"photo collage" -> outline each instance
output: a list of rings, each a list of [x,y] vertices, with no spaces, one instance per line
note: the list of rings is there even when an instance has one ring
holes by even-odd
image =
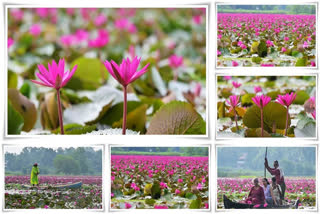
[[[251,1],[243,2],[210,0],[204,3],[192,0],[184,2],[164,0],[162,4],[143,0],[77,1],[73,0],[57,2],[2,0],[3,49],[0,58],[4,76],[2,138],[1,212],[30,213],[88,213],[92,212],[113,213],[119,212],[144,213],[164,209],[168,212],[195,213],[200,212],[213,213],[246,211],[261,209],[265,212],[318,212],[318,163],[319,145],[317,115],[319,78],[318,53],[319,1]]]

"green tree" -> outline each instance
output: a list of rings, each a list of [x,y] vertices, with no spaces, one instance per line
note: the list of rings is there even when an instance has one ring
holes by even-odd
[[[73,156],[65,155],[57,155],[54,160],[54,166],[56,170],[57,173],[61,173],[71,175],[76,175],[80,173],[80,166],[79,162],[78,162],[71,157]]]

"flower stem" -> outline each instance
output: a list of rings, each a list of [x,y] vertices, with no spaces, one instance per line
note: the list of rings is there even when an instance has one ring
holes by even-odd
[[[286,137],[287,135],[288,124],[289,114],[289,107],[287,107],[287,111],[286,120],[285,135]]]
[[[64,134],[63,119],[62,113],[62,109],[60,95],[60,91],[61,90],[57,89],[57,96],[58,108],[58,112],[60,127],[60,131],[63,136]]]
[[[236,128],[238,132],[239,130],[237,120],[237,114],[235,108],[233,108],[234,114],[235,115],[234,118],[236,124]]]
[[[262,138],[264,133],[263,122],[263,108],[261,108],[261,136]]]
[[[123,135],[126,135],[126,128],[127,112],[127,86],[123,86],[124,97],[123,108],[123,117],[122,132]]]

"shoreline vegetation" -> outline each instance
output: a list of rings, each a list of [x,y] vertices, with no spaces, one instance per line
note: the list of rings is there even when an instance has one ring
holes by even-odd
[[[218,5],[217,8],[217,13],[241,13],[262,14],[276,14],[295,15],[316,15],[316,12],[315,5]]]
[[[147,156],[173,156],[190,157],[207,157],[207,155],[190,155],[182,153],[176,152],[128,152],[114,151],[110,153],[112,154],[110,155],[130,155]]]
[[[170,156],[189,157],[208,157],[208,148],[206,147],[112,147],[111,150],[111,155],[123,155],[154,156]]]

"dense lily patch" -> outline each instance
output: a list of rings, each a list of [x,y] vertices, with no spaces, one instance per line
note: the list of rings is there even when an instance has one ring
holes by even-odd
[[[218,55],[217,65],[222,67],[251,66],[271,67],[276,66],[316,66],[316,15],[296,15],[274,14],[242,14],[218,13],[218,17],[217,32],[218,44],[217,57]]]
[[[315,209],[316,199],[316,183],[315,179],[309,178],[287,178],[285,179],[287,191],[286,191],[285,200],[289,203],[293,202],[298,199],[300,199],[301,203],[299,206],[299,209]],[[217,194],[217,198],[218,208],[223,209],[223,195],[225,195],[229,198],[235,201],[240,201],[244,200],[247,196],[250,190],[253,185],[252,183],[252,179],[244,178],[218,178],[217,184],[218,184]]]
[[[102,176],[39,176],[39,180],[40,186],[46,185],[49,187],[45,189],[39,189],[36,187],[29,189],[22,186],[24,184],[29,184],[30,180],[30,176],[5,176],[5,209],[34,209],[38,208],[51,209],[102,209]],[[59,190],[54,188],[55,185],[65,184],[78,182],[82,180],[83,186],[79,189],[63,189]]]
[[[242,77],[220,76],[218,79],[218,90],[217,117],[218,121],[217,130],[217,135],[222,138],[235,137],[315,137],[316,133],[316,95],[315,76],[295,77]]]
[[[153,156],[131,156],[111,155],[111,208],[114,209],[191,209],[207,209],[209,206],[209,191],[208,186],[209,182],[208,173],[208,157]]]
[[[172,9],[166,8],[142,9],[127,8],[123,9],[98,8],[10,8],[8,14],[8,135],[25,134],[81,134],[104,135],[127,134],[206,134],[206,8],[180,8]]]

